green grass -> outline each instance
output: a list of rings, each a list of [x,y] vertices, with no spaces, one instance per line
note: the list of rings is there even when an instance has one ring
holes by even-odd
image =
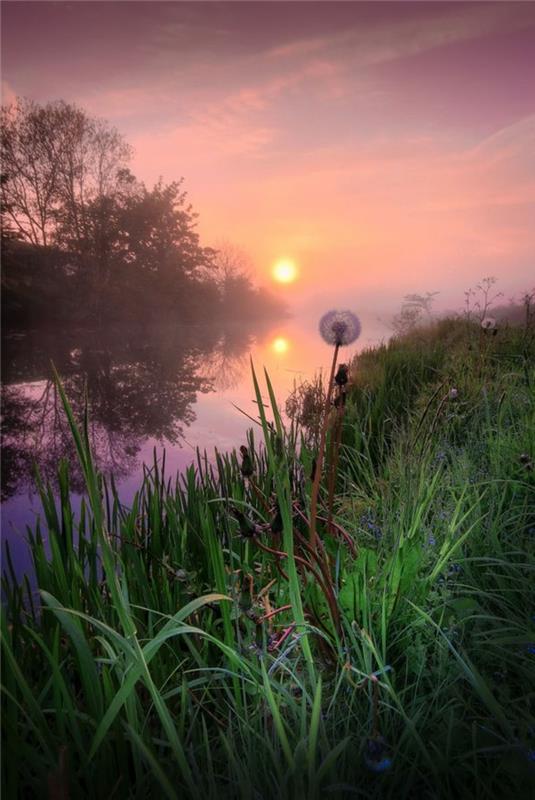
[[[533,795],[535,736],[535,379],[533,332],[507,327],[488,340],[465,321],[449,320],[362,354],[353,365],[353,385],[345,416],[334,512],[343,535],[334,536],[318,525],[323,547],[315,556],[306,547],[312,457],[295,427],[285,430],[266,374],[271,403],[247,441],[256,468],[252,483],[243,478],[236,453],[197,456],[197,463],[180,476],[169,476],[155,458],[131,506],[122,506],[112,483],[106,483],[93,465],[84,422],[73,420],[66,397],[64,402],[86,482],[86,501],[76,519],[71,507],[67,465],[58,465],[59,494],[39,484],[50,557],[46,556],[42,528],[28,531],[39,594],[4,577],[6,604],[2,617],[3,797],[214,798],[526,798]],[[384,740],[384,751],[373,760],[370,747]],[[258,398],[262,389],[258,374],[252,373]],[[319,517],[328,496],[323,482]],[[346,538],[358,548],[354,558]]]

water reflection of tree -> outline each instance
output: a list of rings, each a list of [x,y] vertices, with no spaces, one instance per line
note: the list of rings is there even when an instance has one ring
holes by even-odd
[[[245,332],[241,326],[228,326],[221,334],[216,346],[212,350],[203,360],[203,370],[210,380],[215,390],[223,391],[234,388],[239,382],[247,367],[247,354],[252,346],[255,337],[250,333]]]
[[[71,466],[72,487],[76,491],[82,491],[82,477],[77,464],[74,446],[55,385],[50,380],[33,386],[40,391],[38,397],[29,396],[24,389],[16,386],[6,386],[2,388],[3,422],[2,471],[2,501],[31,484],[35,465],[45,479],[54,478],[60,458],[66,458]],[[99,466],[105,472],[112,471],[118,479],[124,478],[135,465],[140,442],[128,432],[118,432],[108,429],[92,417],[89,429],[90,440]],[[70,391],[70,398],[79,418],[81,409]]]
[[[4,385],[2,392],[3,441],[2,464],[2,499],[6,499],[32,484],[34,463],[45,478],[54,479],[60,457],[70,461],[73,488],[81,491],[82,481],[68,427],[57,390],[51,378],[50,358],[55,362],[76,417],[82,420],[87,389],[90,412],[89,435],[98,466],[103,472],[112,472],[118,481],[135,470],[140,449],[148,439],[176,443],[195,418],[194,406],[198,393],[224,388],[238,380],[253,337],[252,332],[239,326],[221,330],[191,326],[186,328],[120,329],[46,337],[32,336],[22,337],[4,346]]]

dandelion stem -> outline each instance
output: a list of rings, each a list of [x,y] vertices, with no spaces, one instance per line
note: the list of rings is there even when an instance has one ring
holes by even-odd
[[[310,531],[309,537],[311,546],[316,549],[317,544],[316,540],[317,536],[316,532],[317,510],[318,499],[322,468],[322,464],[325,450],[326,436],[329,418],[332,392],[336,365],[340,344],[336,343],[334,351],[323,416],[320,434],[320,439],[315,471],[311,494]]]
[[[328,499],[328,511],[327,528],[330,533],[332,530],[334,494],[338,469],[339,453],[341,442],[341,438],[344,410],[345,412],[344,399],[341,390],[338,395],[340,401],[336,414],[336,419],[332,437],[331,450],[331,456],[329,468]]]

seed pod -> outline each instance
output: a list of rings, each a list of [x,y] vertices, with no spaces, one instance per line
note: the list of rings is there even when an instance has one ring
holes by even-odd
[[[234,516],[237,521],[239,525],[239,531],[241,536],[245,538],[252,538],[257,531],[255,524],[245,516],[242,512],[237,509],[233,511]]]
[[[254,472],[254,467],[252,459],[248,451],[247,447],[243,446],[240,447],[240,451],[242,458],[242,462],[240,467],[243,477],[248,478],[252,476]]]
[[[340,364],[337,372],[335,376],[335,381],[337,385],[341,387],[346,385],[348,382],[348,364]]]
[[[283,529],[283,522],[279,506],[275,513],[270,523],[270,529],[272,534],[278,535],[282,533]]]

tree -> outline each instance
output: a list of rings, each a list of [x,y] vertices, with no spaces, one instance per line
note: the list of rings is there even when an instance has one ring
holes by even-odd
[[[263,287],[255,287],[251,276],[252,270],[252,262],[247,253],[240,248],[227,241],[222,241],[214,252],[213,265],[214,269],[213,278],[217,286],[222,307],[228,312],[238,312],[241,318],[257,319],[283,315],[287,312],[284,303],[267,289]]]
[[[7,181],[7,176],[4,174],[0,174],[0,229],[2,241],[9,239],[21,239],[21,232],[15,227],[13,226],[11,210],[12,212],[12,205],[7,199],[4,187]]]
[[[116,182],[130,155],[130,149],[116,130],[103,121],[92,118],[76,106],[60,101],[41,106],[32,101],[19,99],[16,103],[2,108],[1,117],[2,124],[1,153],[5,178],[2,188],[6,215],[24,239],[36,245],[62,244],[80,252],[85,252],[87,239],[87,208],[92,202],[112,195],[116,188]]]
[[[409,294],[404,296],[404,301],[399,312],[394,318],[392,324],[395,335],[400,336],[405,335],[419,326],[425,320],[430,321],[432,314],[431,310],[434,299],[438,292],[428,292],[423,295],[415,293]]]
[[[28,101],[20,101],[16,104],[2,109],[2,127],[1,148],[2,162],[5,179],[2,186],[3,203],[6,209],[6,213],[23,239],[35,244],[47,245],[50,237],[54,210],[57,198],[57,159],[52,156],[51,125],[50,117],[55,115],[51,108],[48,112]]]
[[[138,190],[126,198],[118,214],[117,247],[123,262],[131,267],[137,267],[142,274],[156,276],[167,286],[178,285],[186,279],[199,279],[212,269],[214,251],[210,248],[200,246],[198,234],[195,229],[196,216],[187,200],[187,193],[182,190],[183,179],[166,185],[161,180],[150,190],[142,184],[138,184]]]
[[[119,270],[125,256],[122,238],[126,209],[141,197],[142,187],[127,167],[117,171],[113,192],[99,194],[87,204],[84,210],[84,236],[78,249],[73,242],[72,247],[82,265],[91,262],[91,269],[87,270],[90,281],[99,294],[109,286],[113,273]],[[63,242],[64,247],[68,247],[68,242]]]
[[[503,296],[503,292],[494,292],[493,288],[497,281],[496,277],[490,276],[482,279],[476,286],[471,288],[464,292],[465,298],[465,304],[464,315],[469,320],[475,319],[480,324],[488,314],[496,300]]]
[[[90,118],[84,112],[67,105],[60,116],[60,134],[63,138],[62,153],[59,166],[58,183],[59,208],[57,215],[56,239],[59,243],[82,256],[94,256],[94,212],[95,208],[108,210],[118,195],[123,193],[126,185],[130,185],[133,177],[125,167],[132,151],[116,130],[103,121]]]
[[[231,293],[233,285],[238,281],[243,280],[250,282],[251,262],[249,256],[240,248],[227,241],[223,241],[218,245],[214,255],[213,266],[214,264],[214,279],[216,282],[223,301],[225,301],[227,295]]]

